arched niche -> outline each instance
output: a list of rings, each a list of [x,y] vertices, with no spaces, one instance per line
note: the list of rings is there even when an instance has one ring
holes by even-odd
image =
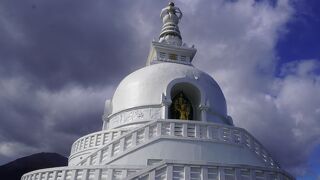
[[[181,83],[174,84],[171,89],[170,94],[171,100],[172,102],[168,109],[168,118],[171,119],[198,120],[199,122],[201,119],[201,113],[198,107],[199,107],[201,100],[201,94],[198,88],[193,85],[193,84],[185,82],[181,82]],[[184,114],[181,114],[181,110],[182,112]],[[185,117],[188,116],[187,118]]]

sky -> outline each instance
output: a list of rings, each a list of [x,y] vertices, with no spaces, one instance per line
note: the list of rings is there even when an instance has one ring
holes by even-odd
[[[111,98],[116,87],[125,76],[138,69],[144,67],[152,39],[157,39],[161,29],[160,11],[169,2],[165,0],[121,0],[117,1],[105,0],[56,0],[52,1],[36,0],[1,0],[0,5],[0,164],[4,164],[17,158],[39,152],[57,152],[68,157],[72,143],[79,137],[101,129],[104,101]],[[320,179],[320,44],[319,40],[320,24],[319,0],[311,0],[175,0],[176,5],[182,10],[184,16],[179,25],[183,41],[190,45],[194,44],[198,51],[193,62],[194,66],[210,74],[219,84],[227,100],[228,112],[233,118],[235,125],[246,129],[260,141],[280,163],[284,169],[300,179]]]

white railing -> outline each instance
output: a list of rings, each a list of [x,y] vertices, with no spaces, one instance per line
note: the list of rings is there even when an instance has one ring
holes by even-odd
[[[295,179],[283,170],[271,168],[264,168],[241,165],[225,165],[209,163],[191,163],[166,160],[156,164],[156,165],[146,167],[126,168],[127,167],[120,168],[104,166],[77,167],[66,167],[52,168],[33,171],[23,175],[20,180],[120,180],[124,179],[137,180],[166,180],[179,179],[183,180],[187,179],[194,180],[215,180],[236,179],[259,180],[293,180]]]
[[[23,175],[20,180],[116,180],[125,179],[126,177],[131,175],[141,170],[143,168],[112,168],[104,166],[99,166],[81,167],[78,166],[74,167],[68,167],[50,168],[41,170],[33,171]]]
[[[214,123],[206,123],[194,121],[168,120],[158,120],[146,124],[115,139],[109,143],[95,151],[90,155],[83,159],[78,165],[94,165],[107,164],[123,156],[129,152],[160,138],[177,138],[191,140],[201,140],[225,143],[237,145],[242,145],[249,149],[253,152],[265,163],[267,167],[279,168],[277,164],[261,144],[245,130],[240,128]]]
[[[291,176],[287,173],[279,169],[262,168],[250,166],[240,165],[228,165],[201,163],[184,163],[176,162],[168,160],[169,161],[164,161],[155,166],[147,168],[132,175],[127,177],[126,179],[135,180],[183,180],[187,179],[194,180],[221,180],[230,179],[237,180],[235,179],[258,180],[294,180],[295,178]]]
[[[75,141],[72,146],[70,156],[71,156],[76,153],[80,152],[89,148],[97,147],[102,146],[106,144],[112,140],[122,135],[128,131],[122,130],[104,130],[106,131],[101,131],[89,134],[82,137]]]
[[[80,138],[74,142],[72,146],[71,151],[69,158],[69,163],[80,157],[83,158],[89,155],[95,150],[104,145],[108,143],[114,139],[122,135],[128,131],[124,130],[108,130],[106,131],[101,131],[89,134]]]

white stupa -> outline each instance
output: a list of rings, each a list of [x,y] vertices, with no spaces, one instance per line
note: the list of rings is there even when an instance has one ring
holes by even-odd
[[[146,66],[132,73],[122,80],[111,99],[106,101],[102,130],[82,137],[75,141],[72,146],[68,166],[64,167],[37,170],[23,175],[21,180],[114,180],[118,179],[169,180],[243,180],[264,179],[272,180],[295,179],[280,168],[278,164],[258,141],[244,129],[233,126],[232,118],[228,116],[225,98],[219,86],[213,78],[192,65],[192,61],[196,51],[195,47],[190,47],[183,43],[178,24],[182,16],[181,11],[171,3],[160,12],[163,25],[158,42],[153,40]]]

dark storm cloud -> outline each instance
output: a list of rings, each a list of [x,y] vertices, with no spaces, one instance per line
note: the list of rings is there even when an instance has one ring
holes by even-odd
[[[154,14],[153,10],[164,6],[167,2],[135,1],[112,1],[98,0],[94,2],[86,0],[73,1],[69,0],[57,0],[53,1],[31,0],[20,1],[12,0],[5,0],[0,2],[0,122],[0,165],[9,159],[41,151],[53,151],[61,153],[67,156],[72,142],[80,136],[100,129],[102,124],[101,118],[105,97],[110,98],[115,87],[124,76],[141,66],[145,63],[151,39],[159,33],[161,24],[158,11]],[[148,26],[155,23],[157,26]]]
[[[145,62],[143,57],[146,57],[147,51],[137,51],[136,43],[139,42],[136,35],[137,33],[134,24],[130,18],[130,11],[136,10],[133,2],[127,1],[97,1],[93,2],[85,0],[77,1],[66,0],[48,1],[35,0],[23,1],[16,1],[9,0],[1,2],[1,15],[6,24],[2,24],[0,42],[1,76],[16,76],[22,74],[27,77],[37,86],[43,86],[52,90],[63,86],[69,83],[76,83],[87,86],[118,82],[119,76],[124,76],[128,71],[129,67],[137,67]]]
[[[31,125],[30,122],[31,120],[33,122],[32,127],[35,129],[41,129],[44,121],[41,121],[42,109],[41,107],[36,107],[32,98],[35,95],[28,89],[26,89],[22,86],[15,86],[11,88],[9,86],[13,85],[9,82],[4,82],[1,79],[0,84],[1,92],[0,97],[1,101],[0,103],[1,133],[2,138],[4,138],[8,141],[17,141],[22,142],[28,144],[35,145],[37,142],[35,138],[36,134],[33,136],[25,136],[25,130]],[[16,88],[19,88],[23,91],[15,91]],[[9,93],[10,90],[14,94]],[[27,117],[30,121],[26,121]],[[17,92],[20,94],[15,94]],[[36,133],[35,131],[31,133]]]
[[[104,96],[110,94],[108,88],[101,89],[97,88],[94,90],[89,88],[75,87],[77,86],[68,87],[54,93],[40,88],[38,89],[30,88],[35,86],[23,78],[20,79],[4,79],[0,80],[0,89],[2,90],[0,94],[0,120],[1,124],[0,129],[0,151],[2,156],[6,154],[12,154],[6,150],[6,144],[12,144],[18,146],[19,149],[11,149],[14,156],[25,155],[31,153],[42,151],[52,151],[61,153],[67,156],[70,149],[65,147],[71,147],[72,142],[81,135],[89,133],[100,129],[102,124],[101,117],[103,110],[103,106]],[[8,158],[0,157],[1,161]]]

